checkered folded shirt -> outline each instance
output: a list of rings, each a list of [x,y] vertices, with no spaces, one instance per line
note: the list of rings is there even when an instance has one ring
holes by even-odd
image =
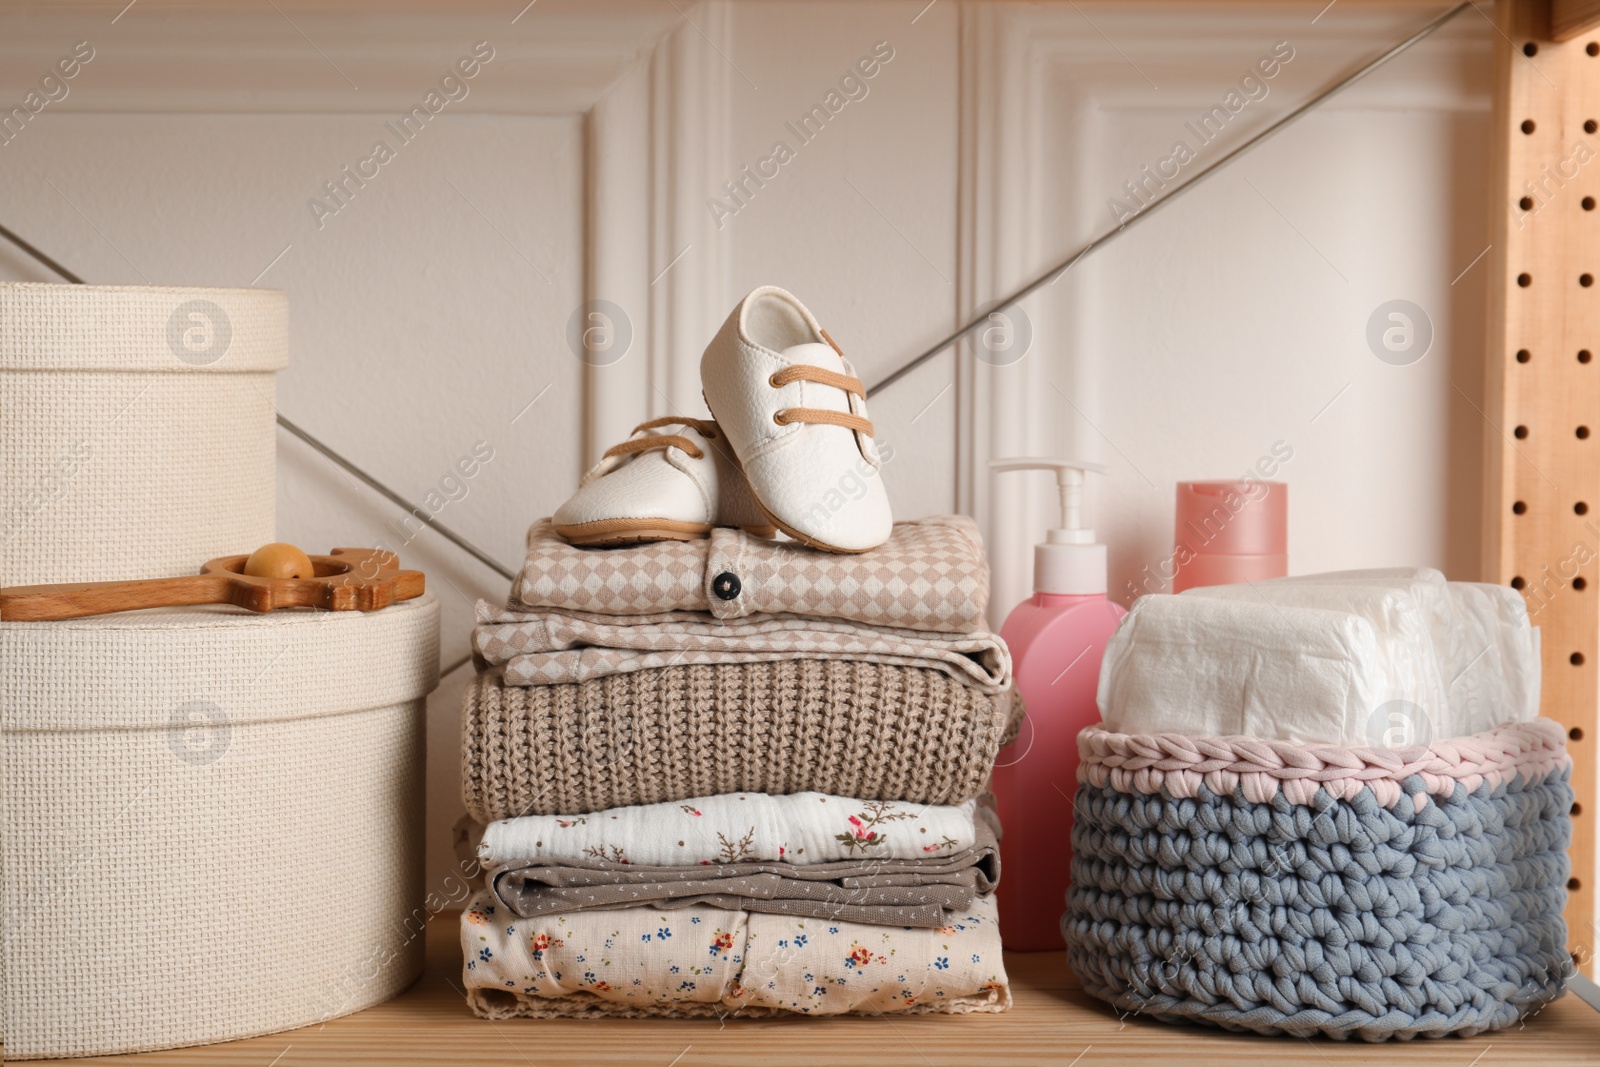
[[[648,615],[671,611],[707,612],[722,620],[757,614],[791,614],[924,631],[967,633],[982,630],[989,592],[987,563],[977,524],[968,516],[950,515],[897,523],[885,545],[859,554],[827,553],[792,541],[763,539],[734,528],[715,528],[708,538],[604,548],[572,546],[558,536],[549,518],[537,521],[528,533],[528,554],[507,606],[510,611],[556,609],[610,615]]]

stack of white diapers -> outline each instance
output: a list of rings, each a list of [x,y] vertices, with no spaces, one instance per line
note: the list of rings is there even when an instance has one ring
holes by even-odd
[[[1435,569],[1350,571],[1190,590],[1180,595],[1153,595],[1139,599],[1105,649],[1097,700],[1107,728],[1118,732],[1248,736],[1308,743],[1397,747],[1480,732],[1509,721],[1530,721],[1538,715],[1540,679],[1539,642],[1520,593],[1494,585],[1448,581]]]

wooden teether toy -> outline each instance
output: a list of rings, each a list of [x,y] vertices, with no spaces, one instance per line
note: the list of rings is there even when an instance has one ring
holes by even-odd
[[[289,578],[300,578],[307,579],[315,577],[314,566],[308,556],[296,546],[284,543],[271,543],[258,549],[247,558],[243,567],[243,573],[251,576],[280,579]]]
[[[308,556],[290,544],[271,544],[251,554],[217,558],[206,562],[196,576],[115,582],[0,587],[0,621],[53,621],[156,607],[230,604],[259,613],[287,607],[372,611],[421,595],[426,587],[423,572],[399,569],[397,555],[374,549],[336,548],[327,556]]]

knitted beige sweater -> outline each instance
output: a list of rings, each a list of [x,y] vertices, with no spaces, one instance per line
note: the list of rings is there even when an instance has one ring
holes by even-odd
[[[507,687],[498,671],[481,673],[467,689],[463,717],[463,793],[467,809],[480,823],[527,814],[583,814],[610,808],[745,791],[779,794],[814,791],[867,800],[882,799],[934,804],[958,804],[982,792],[998,751],[1019,727],[1023,708],[1013,689],[989,697],[937,670],[842,660],[656,667],[580,683]]]

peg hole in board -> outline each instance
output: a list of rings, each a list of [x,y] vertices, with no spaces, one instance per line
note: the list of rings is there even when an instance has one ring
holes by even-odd
[[[1580,592],[1586,589],[1587,581],[1583,576],[1577,576],[1572,579],[1571,585],[1573,589]]]
[[[1575,435],[1579,440],[1587,439],[1590,435],[1589,427],[1585,425],[1580,425],[1575,428]]]
[[[1580,202],[1583,210],[1588,211],[1594,210],[1596,203],[1595,198],[1591,196],[1584,196]]]
[[[1510,581],[1510,586],[1516,590],[1522,590],[1526,585],[1525,579],[1521,576],[1514,576]]]
[[[1586,349],[1582,349],[1577,354],[1577,358],[1580,363],[1586,364],[1591,361],[1592,357],[1590,350]]]
[[[1525,502],[1519,500],[1514,502],[1512,506],[1513,513],[1517,515],[1521,515],[1527,512],[1527,506]]]
[[[1581,728],[1576,726],[1569,729],[1568,733],[1569,739],[1575,742],[1582,740],[1584,735]]]
[[[1516,361],[1520,363],[1526,363],[1530,361],[1531,357],[1531,353],[1526,349],[1519,349],[1516,353]]]
[[[1534,133],[1536,128],[1536,123],[1531,119],[1525,119],[1521,124],[1520,128],[1525,135],[1530,135]]]
[[[1577,501],[1573,507],[1574,513],[1581,516],[1587,514],[1589,509],[1587,503],[1583,501]]]
[[[1580,652],[1573,652],[1569,657],[1569,663],[1574,666],[1582,666],[1585,661],[1584,655]]]
[[[1523,425],[1519,425],[1514,428],[1514,436],[1518,439],[1527,439],[1529,432],[1527,426]]]
[[[1532,277],[1530,273],[1523,272],[1518,275],[1516,280],[1519,287],[1525,288],[1530,286],[1532,281]]]

